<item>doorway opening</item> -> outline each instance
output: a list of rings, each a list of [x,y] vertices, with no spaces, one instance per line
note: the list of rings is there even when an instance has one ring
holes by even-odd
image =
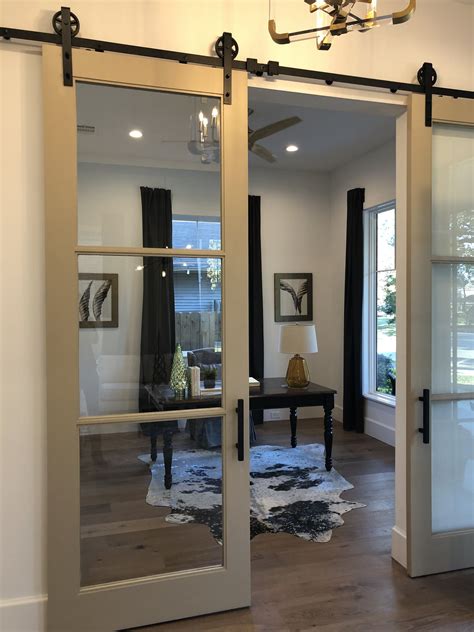
[[[249,90],[249,195],[260,197],[263,325],[264,377],[284,379],[290,355],[280,352],[280,338],[283,326],[277,293],[281,293],[289,315],[303,278],[311,276],[312,292],[305,300],[310,301],[317,338],[317,352],[306,355],[311,382],[336,390],[332,455],[334,470],[349,483],[340,499],[362,504],[363,508],[346,507],[333,523],[326,514],[319,534],[308,525],[317,523],[306,502],[311,495],[298,495],[298,486],[304,486],[306,471],[295,476],[292,518],[277,536],[264,534],[252,540],[253,561],[278,553],[295,573],[308,563],[336,565],[342,549],[369,552],[367,536],[377,523],[379,538],[373,546],[374,564],[382,542],[388,558],[391,550],[391,531],[395,523],[396,297],[396,120],[403,114],[404,104],[396,100],[380,103],[351,98],[316,95],[311,89],[297,93],[289,82],[281,89],[264,81]],[[360,359],[363,379],[364,433],[343,431],[344,300],[346,256],[347,192],[357,188],[364,188],[363,291]],[[266,410],[261,425],[256,425],[256,446],[273,445],[290,448],[289,409]],[[310,407],[298,410],[298,451],[311,450],[316,445],[324,452],[324,424],[322,408]],[[263,564],[253,563],[253,591],[269,589]],[[305,324],[309,304],[305,302],[306,310],[294,311],[293,323]],[[295,293],[281,285],[281,276],[287,275]],[[324,500],[314,487],[312,499]],[[250,280],[254,274],[251,257]],[[324,530],[329,523],[335,528]]]

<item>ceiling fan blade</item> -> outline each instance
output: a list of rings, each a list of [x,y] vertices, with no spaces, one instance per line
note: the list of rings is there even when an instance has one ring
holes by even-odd
[[[250,151],[255,154],[262,159],[268,162],[272,163],[276,162],[275,156],[268,150],[262,146],[257,144],[252,144],[254,146],[250,147]]]
[[[303,120],[297,116],[293,116],[276,122],[263,127],[252,132],[249,137],[249,142],[253,145],[257,141],[272,135],[299,123]]]

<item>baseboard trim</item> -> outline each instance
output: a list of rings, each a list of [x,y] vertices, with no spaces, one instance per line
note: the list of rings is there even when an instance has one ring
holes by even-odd
[[[389,445],[395,448],[395,429],[385,424],[367,417],[364,418],[364,433]],[[343,423],[343,407],[336,404],[334,408],[333,415],[334,420]]]
[[[365,418],[364,432],[368,435],[385,443],[395,448],[395,429],[387,425],[375,420],[369,418]]]
[[[3,632],[43,632],[46,628],[46,613],[47,595],[33,596],[0,600],[0,627]]]
[[[392,527],[392,558],[399,563],[402,567],[407,568],[407,539],[405,531],[396,526]]]

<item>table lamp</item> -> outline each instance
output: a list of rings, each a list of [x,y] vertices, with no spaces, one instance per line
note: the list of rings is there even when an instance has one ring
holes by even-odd
[[[305,353],[314,353],[318,352],[315,324],[307,325],[293,324],[291,325],[282,325],[280,331],[280,337],[279,352],[289,354],[295,354],[289,361],[286,377],[288,387],[293,388],[303,388],[309,385],[310,380],[310,376],[306,361],[300,354]]]

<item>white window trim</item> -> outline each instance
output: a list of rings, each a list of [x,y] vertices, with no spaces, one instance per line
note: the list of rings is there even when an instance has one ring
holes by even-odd
[[[392,407],[396,407],[396,396],[376,392],[376,356],[377,352],[376,329],[376,311],[369,307],[376,304],[377,294],[376,276],[373,272],[376,268],[377,250],[375,246],[377,237],[376,231],[377,227],[376,216],[380,213],[394,208],[396,218],[396,201],[392,200],[364,210],[364,282],[363,305],[363,323],[362,358],[363,394],[364,398]]]

